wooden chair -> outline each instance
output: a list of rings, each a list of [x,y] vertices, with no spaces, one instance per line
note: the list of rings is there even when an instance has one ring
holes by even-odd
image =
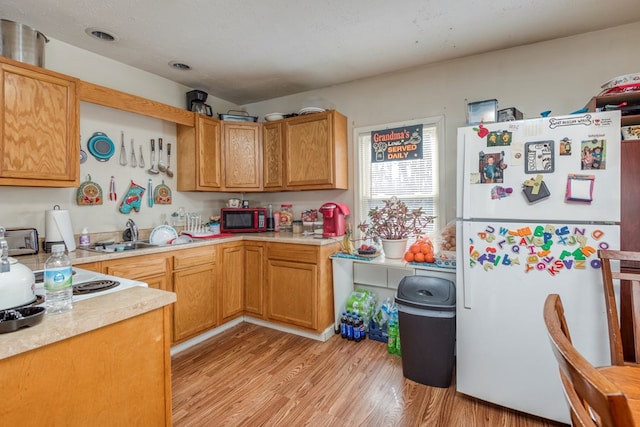
[[[634,421],[627,397],[615,384],[610,381],[583,357],[573,346],[567,325],[561,300],[558,294],[550,294],[545,301],[544,310],[544,319],[552,345],[552,349],[558,362],[561,380],[569,405],[573,426],[592,426],[597,427],[632,426],[636,425]]]
[[[608,324],[609,339],[610,345],[611,364],[621,366],[627,364],[633,364],[640,363],[640,273],[624,272],[611,272],[611,260],[633,262],[640,263],[640,253],[635,252],[612,250],[599,250],[598,255],[602,263],[601,269]],[[621,302],[619,311],[616,303],[613,280],[618,278],[621,282],[620,297]],[[629,281],[627,285],[624,281]]]

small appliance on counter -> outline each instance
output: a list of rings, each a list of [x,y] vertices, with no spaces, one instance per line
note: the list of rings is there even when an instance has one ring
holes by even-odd
[[[323,216],[323,238],[338,237],[345,234],[345,216],[350,215],[350,210],[348,206],[344,204],[333,202],[327,202],[321,206],[319,210]]]
[[[199,90],[193,90],[186,93],[187,101],[187,109],[193,112],[206,115],[210,117],[213,116],[213,112],[211,106],[205,103],[209,93]]]
[[[0,310],[8,309],[32,302],[36,299],[34,290],[35,284],[35,278],[33,273],[30,269],[13,258],[8,257],[9,247],[5,238],[5,231],[4,227],[0,227]]]
[[[38,233],[36,228],[17,228],[13,229],[6,229],[5,235],[5,239],[8,245],[8,256],[29,255],[38,254],[39,250],[39,246]]]
[[[221,209],[220,224],[221,233],[238,232],[266,232],[266,224],[267,208],[234,208],[228,207]]]

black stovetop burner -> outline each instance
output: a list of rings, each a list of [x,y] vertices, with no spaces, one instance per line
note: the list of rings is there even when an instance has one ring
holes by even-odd
[[[119,285],[120,282],[112,280],[96,280],[73,285],[73,295],[81,295],[93,293],[102,291],[113,288]]]

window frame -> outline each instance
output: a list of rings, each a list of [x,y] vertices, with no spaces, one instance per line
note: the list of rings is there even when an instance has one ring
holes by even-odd
[[[387,129],[422,124],[426,127],[435,126],[437,142],[435,146],[437,151],[432,157],[434,162],[437,162],[437,176],[438,182],[434,189],[436,202],[435,215],[435,232],[437,233],[445,224],[445,219],[444,215],[445,209],[444,203],[445,173],[444,169],[445,161],[445,115],[440,115],[431,117],[412,119],[403,121],[364,126],[354,127],[353,131],[354,181],[354,206],[352,210],[353,217],[352,218],[355,238],[359,239],[362,237],[357,225],[368,219],[367,212],[362,212],[361,205],[362,177],[363,169],[361,164],[360,147],[360,135],[368,133],[375,130]]]

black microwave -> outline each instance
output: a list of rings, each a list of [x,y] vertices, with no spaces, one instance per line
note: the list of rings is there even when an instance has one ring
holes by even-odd
[[[222,208],[220,217],[221,233],[236,232],[266,232],[266,208]]]

